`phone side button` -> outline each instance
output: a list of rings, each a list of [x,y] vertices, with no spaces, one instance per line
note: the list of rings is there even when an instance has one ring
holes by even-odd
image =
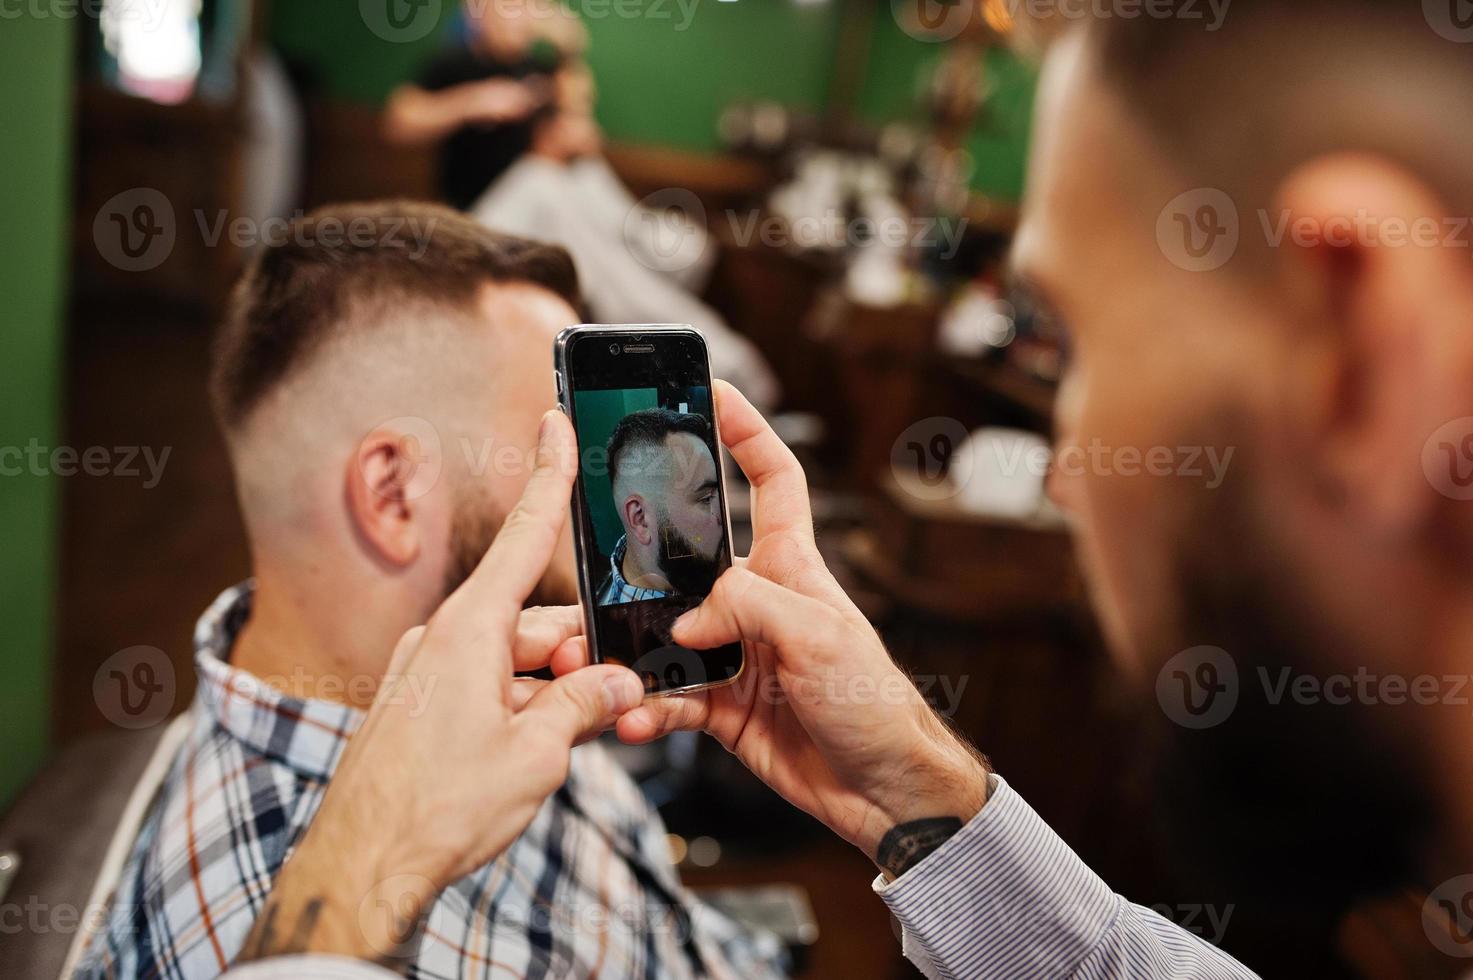
[[[560,370],[555,370],[556,393],[560,398],[564,393],[564,384],[563,377]]]

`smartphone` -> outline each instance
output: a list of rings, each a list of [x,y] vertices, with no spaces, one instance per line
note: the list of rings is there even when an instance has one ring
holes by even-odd
[[[695,651],[673,642],[673,621],[702,601],[731,562],[731,535],[707,347],[701,335],[690,326],[665,324],[583,325],[568,327],[556,339],[554,353],[558,398],[576,431],[579,460],[572,515],[585,628],[591,662],[611,662],[629,667],[640,676],[649,695],[711,688],[736,680],[744,666],[741,643]]]

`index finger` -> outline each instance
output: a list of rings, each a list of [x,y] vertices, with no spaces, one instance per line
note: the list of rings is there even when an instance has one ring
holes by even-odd
[[[718,380],[714,384],[721,439],[751,484],[753,491],[753,525],[755,538],[791,530],[797,531],[811,542],[814,534],[806,477],[798,460],[790,448],[780,439],[760,413],[731,384]]]
[[[576,470],[576,453],[570,421],[560,412],[553,409],[543,416],[533,472],[519,501],[503,523],[492,544],[468,579],[460,586],[447,602],[498,618],[498,622],[509,625],[515,622],[528,596],[543,577],[569,513],[570,496]]]

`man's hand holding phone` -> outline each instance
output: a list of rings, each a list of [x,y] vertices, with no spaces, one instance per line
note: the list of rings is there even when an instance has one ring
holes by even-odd
[[[632,671],[613,665],[595,665],[549,682],[514,678],[513,671],[541,668],[583,629],[576,607],[523,610],[523,605],[547,568],[568,513],[574,461],[572,426],[553,411],[543,421],[535,470],[520,501],[475,571],[439,608],[427,624],[404,635],[386,673],[399,681],[382,686],[362,726],[352,738],[304,841],[284,867],[240,957],[241,961],[286,953],[321,951],[391,962],[439,891],[501,853],[527,826],[543,803],[566,779],[572,746],[612,725],[618,714],[640,703],[643,687]],[[435,682],[427,704],[395,696],[413,676]]]
[[[936,818],[971,819],[986,801],[986,765],[933,712],[826,569],[816,547],[801,466],[762,418],[733,388],[717,383],[722,438],[753,485],[755,533],[752,556],[723,575],[708,599],[676,624],[676,641],[698,649],[745,641],[749,650],[745,672],[734,684],[640,701],[643,685],[630,670],[610,664],[589,665],[578,609],[522,609],[549,562],[567,514],[575,467],[571,425],[554,412],[544,420],[536,469],[521,500],[473,575],[444,603],[425,627],[407,633],[392,657],[390,677],[436,676],[430,705],[413,707],[386,684],[347,749],[308,833],[281,872],[238,961],[310,950],[392,962],[439,890],[506,849],[566,777],[572,745],[614,724],[625,741],[645,742],[677,729],[706,729],[788,801],[813,815],[872,857],[895,827]],[[558,678],[550,682],[514,679],[512,672],[549,664]]]
[[[616,730],[626,742],[644,743],[675,730],[706,730],[788,801],[814,816],[873,858],[890,829],[918,820],[950,816],[966,823],[986,801],[986,769],[982,759],[939,718],[888,654],[875,631],[828,571],[816,547],[805,476],[797,459],[754,408],[732,386],[716,382],[716,403],[722,439],[753,487],[754,542],[749,558],[721,576],[707,600],[676,623],[675,640],[698,650],[746,640],[746,671],[736,682],[710,690],[651,699],[619,719]],[[554,672],[564,675],[582,666],[585,657],[579,643],[562,644],[551,660]]]

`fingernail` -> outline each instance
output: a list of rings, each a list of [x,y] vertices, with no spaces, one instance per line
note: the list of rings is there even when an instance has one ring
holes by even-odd
[[[540,446],[545,443],[550,429],[552,416],[556,410],[549,410],[543,415],[539,426],[538,435],[538,442]]]
[[[639,705],[643,697],[642,687],[634,677],[622,673],[606,677],[603,683],[606,705],[611,713],[622,714]]]
[[[690,626],[695,620],[697,612],[694,608],[684,613],[674,621],[671,628],[673,633],[677,631],[682,631]]]

